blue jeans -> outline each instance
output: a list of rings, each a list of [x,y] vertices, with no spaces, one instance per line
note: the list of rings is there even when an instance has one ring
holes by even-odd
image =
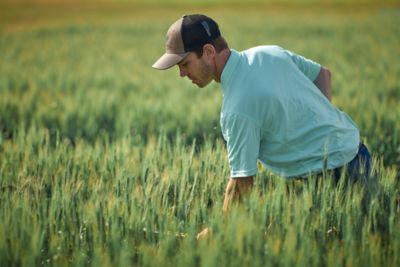
[[[344,166],[337,168],[333,170],[334,177],[336,182],[338,182],[343,172],[345,171],[345,176],[352,181],[355,182],[361,178],[366,179],[370,175],[371,165],[371,156],[369,152],[367,147],[362,143],[360,143],[357,155],[348,163]]]

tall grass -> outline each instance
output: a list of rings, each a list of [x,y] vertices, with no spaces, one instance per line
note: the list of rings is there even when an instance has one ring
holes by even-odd
[[[225,222],[221,216],[222,196],[228,172],[223,143],[219,142],[213,147],[207,144],[197,151],[196,144],[185,146],[177,135],[174,143],[169,142],[164,134],[150,140],[145,146],[128,137],[110,144],[105,140],[99,140],[93,145],[79,139],[74,146],[66,140],[56,140],[53,146],[48,131],[32,129],[26,133],[22,131],[14,140],[3,143],[2,161],[1,208],[2,223],[0,227],[0,253],[3,264],[28,266],[45,264],[64,265],[127,265],[154,266],[165,265],[184,266],[249,265],[253,266],[298,265],[317,266],[321,265],[394,266],[398,265],[400,198],[399,185],[394,170],[386,169],[376,161],[374,172],[377,180],[373,187],[357,185],[349,188],[343,183],[336,187],[327,180],[315,187],[315,181],[287,183],[265,171],[260,173],[252,196],[240,207],[234,208]],[[199,242],[195,240],[196,232],[206,225],[213,227],[213,234],[209,240]]]
[[[400,34],[396,9],[371,7],[355,10],[344,7],[326,10],[322,7],[301,8],[268,6],[233,8],[185,7],[162,12],[152,5],[146,12],[165,15],[146,20],[143,16],[111,20],[99,20],[34,28],[28,27],[13,31],[3,31],[0,36],[0,215],[0,265],[9,266],[136,266],[400,266],[400,193],[398,167],[400,163],[400,134],[399,85],[400,67],[398,61]],[[165,30],[178,16],[194,11],[204,12],[216,18],[231,47],[239,50],[259,44],[277,44],[318,61],[333,71],[333,103],[349,114],[360,128],[362,136],[374,155],[373,180],[366,185],[359,184],[349,187],[342,181],[336,188],[327,177],[317,185],[314,177],[307,182],[287,182],[259,166],[255,189],[243,205],[233,208],[225,220],[221,214],[224,189],[229,173],[225,146],[220,134],[219,111],[222,98],[221,92],[215,84],[200,90],[196,89],[187,81],[179,79],[177,71],[155,72],[149,67],[162,52]],[[196,233],[206,226],[211,226],[214,232],[209,239],[199,242],[195,240]]]

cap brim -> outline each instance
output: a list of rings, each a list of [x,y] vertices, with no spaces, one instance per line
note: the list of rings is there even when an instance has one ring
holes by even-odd
[[[178,54],[172,54],[166,53],[158,59],[158,60],[151,66],[156,69],[163,70],[168,69],[179,63],[180,61],[186,57],[188,53]]]

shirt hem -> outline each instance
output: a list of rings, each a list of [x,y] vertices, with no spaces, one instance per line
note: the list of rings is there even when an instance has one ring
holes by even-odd
[[[244,177],[255,176],[257,174],[257,170],[251,170],[249,171],[241,171],[231,172],[231,178],[239,178]]]

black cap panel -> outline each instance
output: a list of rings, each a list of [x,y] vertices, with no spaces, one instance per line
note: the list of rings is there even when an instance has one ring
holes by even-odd
[[[210,18],[204,15],[198,14],[191,15],[187,15],[183,17],[182,27],[181,32],[184,45],[185,52],[191,51],[213,41],[215,39],[221,35],[219,28],[216,22]]]

